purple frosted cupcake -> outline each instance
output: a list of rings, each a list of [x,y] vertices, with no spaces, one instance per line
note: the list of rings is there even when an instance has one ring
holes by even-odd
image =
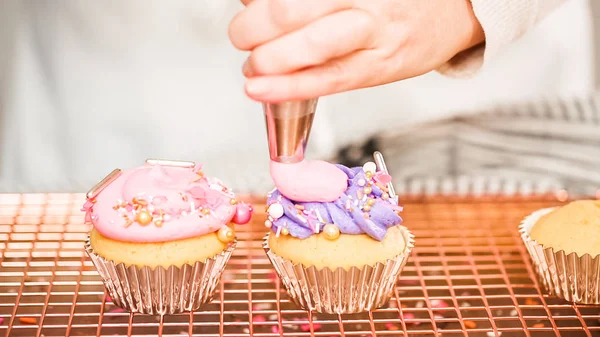
[[[298,202],[287,197],[276,189],[268,196],[267,207],[268,220],[264,224],[272,230],[265,238],[264,247],[269,257],[293,301],[307,310],[332,313],[351,313],[371,310],[386,304],[392,293],[397,279],[413,246],[413,236],[401,223],[401,209],[395,196],[390,194],[391,177],[382,171],[377,171],[374,163],[370,162],[361,167],[350,168],[340,165],[335,165],[347,175],[347,189],[338,199],[330,202]]]

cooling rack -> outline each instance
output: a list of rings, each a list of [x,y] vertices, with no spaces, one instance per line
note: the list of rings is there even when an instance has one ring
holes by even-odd
[[[83,250],[83,242],[89,229],[80,210],[84,196],[79,194],[0,195],[0,336],[314,336],[600,336],[600,307],[574,305],[546,295],[540,289],[529,258],[516,229],[520,220],[533,210],[563,203],[567,196],[563,194],[537,196],[480,196],[476,197],[436,196],[402,196],[405,223],[416,236],[416,247],[396,287],[394,296],[386,307],[369,313],[349,315],[312,314],[298,309],[287,297],[262,250],[260,240],[266,231],[261,225],[264,214],[263,199],[254,199],[257,211],[254,224],[238,227],[239,245],[227,267],[214,300],[200,311],[189,314],[158,317],[128,314],[115,307],[105,293],[101,281]]]

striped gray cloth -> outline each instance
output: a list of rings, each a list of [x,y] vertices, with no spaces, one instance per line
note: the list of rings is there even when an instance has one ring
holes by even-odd
[[[341,149],[337,157],[331,159],[348,165],[360,165],[371,157],[373,151],[378,150],[383,152],[399,193],[417,193],[470,194],[495,193],[512,194],[518,192],[524,194],[549,192],[564,189],[574,196],[594,196],[600,188],[600,94],[583,99],[558,99],[503,106],[476,114],[418,126],[409,130],[391,131],[375,135],[366,142]]]

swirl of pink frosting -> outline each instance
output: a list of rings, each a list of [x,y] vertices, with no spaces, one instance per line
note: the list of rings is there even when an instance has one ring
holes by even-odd
[[[251,206],[237,203],[233,193],[218,180],[205,177],[198,167],[182,167],[146,164],[140,167],[122,171],[116,179],[102,189],[94,199],[89,199],[84,206],[86,217],[102,235],[115,240],[130,242],[163,242],[194,237],[217,231],[223,226],[239,217],[240,211],[248,215],[251,211]],[[246,223],[250,218],[244,217],[239,223]]]

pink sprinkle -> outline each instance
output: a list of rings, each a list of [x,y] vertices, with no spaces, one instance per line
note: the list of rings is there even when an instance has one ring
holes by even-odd
[[[405,313],[403,314],[404,318],[404,321],[408,320],[412,320],[411,321],[415,319],[415,315],[411,313]],[[415,325],[415,326],[420,324],[420,322],[406,322],[406,324],[410,324]]]
[[[391,182],[392,181],[392,177],[388,174],[383,173],[385,172],[380,171],[374,176],[374,180],[378,182],[383,184],[387,184]]]
[[[279,333],[279,327],[276,325],[272,326],[271,327],[271,332],[274,333]]]
[[[122,308],[116,308],[109,311],[111,313],[123,313],[126,311]]]
[[[268,277],[269,280],[273,282],[277,282],[278,278],[277,274],[274,272],[269,272]]]
[[[253,316],[253,322],[255,323],[266,322],[266,318],[264,316],[260,315],[255,315],[257,316]]]
[[[385,325],[387,330],[394,331],[398,330],[398,326],[392,323],[386,323],[386,325]]]
[[[310,330],[310,324],[302,324],[300,327],[303,332],[309,332]],[[313,327],[314,331],[317,331],[321,329],[321,324],[315,323],[313,323]]]
[[[0,324],[3,324],[4,322],[4,318],[2,317],[0,317]]]
[[[447,308],[448,306],[448,305],[445,301],[439,300],[432,300],[430,301],[432,308],[436,309]]]
[[[104,302],[106,303],[111,302],[113,302],[112,297],[111,299],[110,295],[106,294],[104,298]]]

